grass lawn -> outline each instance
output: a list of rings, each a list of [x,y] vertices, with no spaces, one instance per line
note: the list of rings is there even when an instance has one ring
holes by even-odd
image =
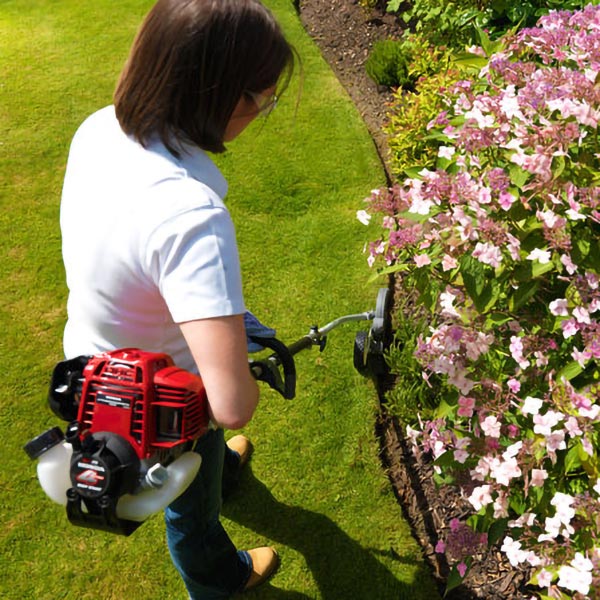
[[[1,466],[0,596],[1,600],[115,599],[149,600],[186,598],[185,590],[168,557],[161,516],[153,517],[128,539],[69,526],[63,509],[46,498],[36,480],[35,467],[21,449],[24,443],[53,425],[65,426],[47,408],[45,397],[50,370],[60,358],[66,298],[58,225],[60,191],[69,142],[77,126],[89,113],[111,102],[113,87],[137,27],[152,2],[137,0],[81,2],[74,0],[0,0],[0,50],[4,72],[0,86],[0,200],[0,242],[5,259],[0,263],[0,350],[4,375],[0,386]],[[352,369],[352,343],[358,324],[334,330],[322,355],[315,349],[297,356],[298,387],[296,400],[287,402],[265,387],[259,410],[246,431],[257,448],[241,488],[224,507],[224,523],[239,548],[272,543],[280,550],[282,566],[271,582],[247,596],[254,598],[393,599],[430,600],[439,597],[379,464],[373,426],[377,403],[373,387]],[[306,333],[313,323],[323,324],[343,314],[373,309],[378,285],[369,283],[362,249],[367,233],[354,217],[363,197],[385,181],[373,144],[354,107],[300,25],[291,0],[268,1],[303,58],[302,92],[297,78],[267,122],[256,123],[217,160],[230,183],[228,201],[238,232],[247,304],[264,322],[277,328],[280,339],[290,342]]]

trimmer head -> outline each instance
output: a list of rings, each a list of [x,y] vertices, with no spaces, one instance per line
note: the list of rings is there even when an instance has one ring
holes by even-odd
[[[380,288],[378,293],[374,317],[371,327],[368,331],[360,331],[356,334],[354,346],[354,366],[360,374],[366,377],[376,378],[386,375],[389,369],[384,355],[391,342],[392,333],[390,312],[392,299],[392,291],[388,288]]]

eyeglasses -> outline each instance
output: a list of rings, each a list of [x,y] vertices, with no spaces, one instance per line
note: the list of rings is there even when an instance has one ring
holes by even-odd
[[[278,96],[274,94],[268,97],[258,93],[251,92],[247,92],[248,96],[252,99],[256,106],[258,110],[258,114],[262,116],[266,116],[270,114],[276,107],[278,102]]]

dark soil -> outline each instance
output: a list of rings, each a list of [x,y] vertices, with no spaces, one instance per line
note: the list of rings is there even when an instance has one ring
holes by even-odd
[[[297,7],[305,28],[314,40],[358,109],[370,132],[387,172],[386,162],[388,151],[385,136],[382,131],[392,94],[390,90],[378,86],[367,76],[364,66],[370,50],[375,40],[400,37],[404,24],[393,16],[385,13],[385,0],[380,0],[374,8],[367,9],[356,0],[297,0]],[[464,518],[469,512],[469,505],[454,488],[440,489],[433,483],[433,469],[428,457],[413,452],[405,437],[403,429],[396,419],[386,414],[384,400],[376,432],[380,440],[382,461],[393,487],[401,509],[422,549],[424,557],[443,592],[449,571],[444,555],[436,553],[434,549],[439,539],[444,539],[452,518]],[[461,586],[444,596],[449,600],[510,600],[530,597],[525,588],[528,574],[512,567],[495,547],[475,557],[474,564]],[[386,386],[393,385],[393,381],[379,382],[380,394],[384,399]],[[395,295],[402,292],[396,287]]]

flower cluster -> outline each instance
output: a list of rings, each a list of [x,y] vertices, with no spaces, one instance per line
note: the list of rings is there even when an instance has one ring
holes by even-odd
[[[446,110],[430,123],[431,143],[438,146],[438,162],[390,189],[372,191],[368,211],[358,211],[361,222],[368,223],[373,213],[383,214],[382,237],[368,245],[370,266],[383,263],[382,272],[397,272],[404,284],[418,292],[421,304],[429,310],[429,334],[419,339],[416,355],[427,377],[435,372],[452,391],[442,399],[437,417],[410,433],[416,444],[433,453],[437,472],[447,481],[454,477],[474,511],[468,522],[478,532],[503,529],[501,548],[512,565],[525,565],[533,571],[532,581],[550,597],[600,598],[600,321],[600,148],[598,126],[600,119],[600,8],[591,5],[578,12],[555,12],[541,18],[537,26],[505,39],[503,47],[489,57],[475,79],[461,81],[444,93]]]

